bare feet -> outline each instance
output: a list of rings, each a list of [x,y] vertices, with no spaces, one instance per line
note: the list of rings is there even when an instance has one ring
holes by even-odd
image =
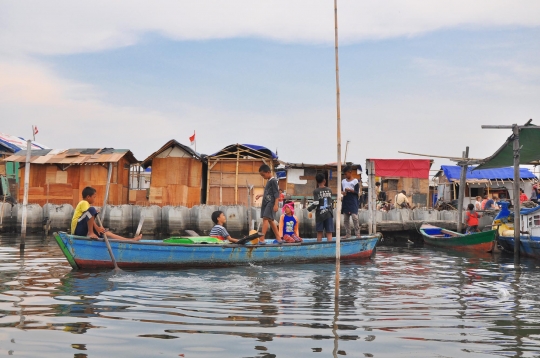
[[[132,240],[137,241],[141,240],[143,236],[142,234],[141,234],[137,236],[132,239]]]

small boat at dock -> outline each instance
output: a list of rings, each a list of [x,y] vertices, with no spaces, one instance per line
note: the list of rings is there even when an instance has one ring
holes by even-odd
[[[540,205],[532,208],[520,208],[521,221],[520,246],[520,254],[527,257],[540,258]],[[513,253],[515,244],[514,237],[514,214],[508,208],[508,203],[502,203],[500,212],[495,218],[493,222],[493,226],[498,228],[499,235],[497,241],[504,251]]]
[[[438,227],[425,224],[421,226],[420,231],[426,244],[439,247],[462,251],[478,251],[487,252],[492,250],[494,240],[495,240],[497,231],[493,230],[482,232],[467,234],[461,234],[453,231]]]
[[[335,259],[336,241],[326,241],[318,242],[314,239],[305,239],[300,243],[273,244],[271,240],[267,240],[267,245],[245,245],[216,243],[187,240],[183,241],[176,239],[171,242],[152,240],[131,241],[109,239],[110,244],[119,268],[181,268],[204,267],[219,267],[255,264],[271,264],[292,263],[327,260]],[[104,240],[70,235],[64,232],[54,233],[55,240],[73,269],[114,268]],[[376,234],[340,240],[341,260],[363,258],[369,258],[372,254],[381,235]]]

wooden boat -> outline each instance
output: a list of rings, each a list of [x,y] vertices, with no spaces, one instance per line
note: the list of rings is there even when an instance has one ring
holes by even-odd
[[[429,245],[463,251],[481,251],[486,252],[491,250],[496,236],[496,230],[492,230],[483,232],[468,234],[462,234],[431,225],[421,225],[420,231],[423,237],[425,243]]]
[[[335,259],[336,241],[326,241],[318,242],[314,239],[304,239],[303,243],[279,244],[273,244],[268,239],[266,245],[251,245],[196,243],[176,243],[153,240],[130,241],[109,239],[110,244],[119,268],[162,268],[227,266],[246,265],[250,263],[257,264],[292,263]],[[64,232],[53,233],[57,243],[71,266],[76,269],[103,268],[113,268],[104,240],[70,235]],[[341,259],[347,259],[366,258],[370,257],[381,235],[377,234],[341,240]]]

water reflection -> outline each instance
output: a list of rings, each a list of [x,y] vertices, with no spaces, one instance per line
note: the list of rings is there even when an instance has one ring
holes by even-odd
[[[0,251],[0,354],[52,357],[114,356],[149,357],[157,356],[214,357],[283,357],[328,356],[393,357],[397,355],[415,357],[537,356],[540,331],[538,262],[523,259],[516,270],[512,257],[474,255],[417,247],[380,247],[374,260],[342,263],[338,276],[333,263],[278,266],[256,266],[206,270],[150,271],[130,271],[115,275],[113,271],[72,271],[52,242],[40,238],[28,240],[24,258],[19,257],[18,244],[12,239],[2,240]]]

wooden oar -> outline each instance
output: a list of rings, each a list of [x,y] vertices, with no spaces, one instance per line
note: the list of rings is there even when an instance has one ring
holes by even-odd
[[[109,191],[111,177],[112,175],[112,163],[109,163],[105,194],[102,211],[103,215],[105,214]],[[114,270],[118,272],[118,271],[122,271],[118,266],[116,261],[106,234],[104,231],[103,235],[108,251],[114,266]],[[96,217],[99,226],[103,228],[103,227],[99,214]]]
[[[185,230],[186,234],[192,237],[199,237],[200,235],[195,232],[196,231],[190,230]]]
[[[250,241],[254,239],[258,239],[258,238],[263,235],[261,234],[257,232],[257,233],[252,234],[243,238],[238,240],[235,244],[244,245],[249,241]]]
[[[135,233],[135,237],[139,236],[142,229],[143,224],[145,219],[145,215],[144,210],[145,209],[141,210],[140,220],[136,231]]]

